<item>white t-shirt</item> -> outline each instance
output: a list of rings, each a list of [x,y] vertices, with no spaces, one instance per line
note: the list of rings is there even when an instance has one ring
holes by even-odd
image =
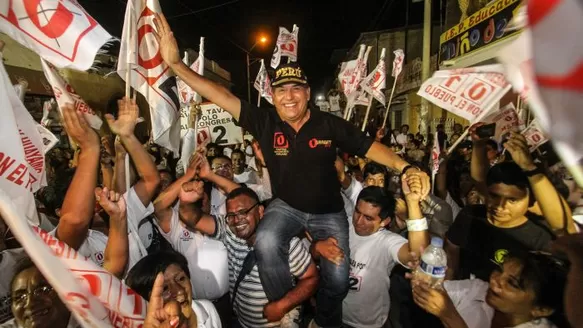
[[[341,194],[343,198],[344,202],[344,207],[347,214],[348,219],[352,221],[352,218],[358,197],[358,196],[363,189],[363,184],[359,182],[353,177],[351,177],[351,182],[348,188],[342,190]]]
[[[406,145],[408,140],[407,135],[408,134],[404,134],[400,133],[400,134],[396,136],[396,142],[401,145],[405,146]]]
[[[197,328],[222,328],[220,318],[218,314],[214,305],[210,301],[206,300],[192,300],[192,308],[197,318]]]
[[[188,261],[189,268],[194,299],[205,299],[214,300],[220,298],[228,292],[229,288],[229,273],[227,259],[227,250],[222,242],[212,239],[197,232],[191,232],[185,228],[179,219],[178,210],[172,207],[171,229],[169,233],[165,233],[161,228],[160,233],[170,242],[174,249],[184,255]]]
[[[398,259],[398,251],[409,241],[399,235],[383,229],[369,236],[364,237],[356,234],[351,219],[349,221],[350,269],[350,287],[347,295],[343,302],[343,322],[353,327],[366,328],[375,328],[383,326],[388,317],[390,306],[389,290],[390,286],[390,274],[395,264],[400,263]]]
[[[340,104],[340,96],[338,95],[334,96],[330,96],[328,97],[330,106],[330,111],[333,112],[341,111]]]
[[[234,179],[233,179],[236,183],[253,184],[259,184],[260,180],[258,176],[256,171],[252,169],[247,167],[241,174],[234,174]]]
[[[92,261],[101,267],[103,266],[104,262],[104,254],[108,239],[106,235],[100,232],[95,230],[89,229],[88,233],[86,238],[80,247],[77,251],[80,255],[84,256]],[[49,232],[52,236],[56,236],[56,232],[57,228]]]
[[[142,258],[147,255],[147,249],[151,244],[153,236],[153,229],[150,222],[142,222],[142,220],[147,221],[147,217],[155,211],[152,203],[148,204],[147,209],[143,204],[139,198],[133,187],[123,195],[126,201],[127,211],[128,238],[129,246],[129,257],[128,261],[127,272]]]
[[[3,323],[13,318],[13,315],[11,309],[11,287],[10,285],[14,275],[19,260],[26,256],[26,253],[23,248],[19,248],[15,249],[7,249],[0,252],[0,270],[1,274],[0,283],[0,323]]]
[[[232,149],[228,147],[224,147],[223,150],[223,155],[229,157],[227,158],[231,158],[232,151],[233,151]]]

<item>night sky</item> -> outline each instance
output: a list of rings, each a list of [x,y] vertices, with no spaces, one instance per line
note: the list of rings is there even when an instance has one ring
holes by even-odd
[[[300,27],[299,42],[299,62],[308,75],[314,93],[324,91],[323,86],[332,82],[335,65],[330,62],[332,51],[336,49],[349,49],[363,32],[402,27],[406,24],[406,0],[372,0],[327,2],[314,0],[289,1],[277,0],[160,0],[161,7],[177,37],[180,49],[189,48],[198,49],[200,35],[205,37],[205,56],[232,73],[233,92],[246,99],[245,64],[245,53],[232,44],[235,43],[248,50],[262,34],[267,35],[270,42],[265,46],[257,46],[252,53],[255,57],[265,58],[267,66],[271,57],[277,36],[278,26],[283,26],[291,30],[294,23]],[[80,4],[111,34],[120,37],[126,4],[126,0],[79,0]],[[409,25],[422,24],[423,3],[410,3],[409,12]],[[255,78],[260,65],[257,63],[251,66],[251,80]],[[434,1],[434,12],[438,11],[440,3]]]

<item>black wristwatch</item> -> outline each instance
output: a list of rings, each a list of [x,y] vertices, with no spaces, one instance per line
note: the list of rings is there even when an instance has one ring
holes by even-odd
[[[536,176],[534,175],[541,174],[545,174],[545,173],[542,168],[538,167],[535,168],[535,169],[528,171],[523,171],[526,176],[529,177]]]
[[[410,164],[408,164],[408,165],[404,167],[405,168],[401,171],[400,175],[400,179],[402,180],[402,176],[410,169],[414,168],[419,170],[418,167],[414,166]]]

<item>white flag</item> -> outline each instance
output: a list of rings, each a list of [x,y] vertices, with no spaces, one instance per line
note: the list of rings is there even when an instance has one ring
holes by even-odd
[[[52,86],[55,97],[58,104],[59,112],[66,103],[73,104],[76,110],[81,111],[89,124],[94,129],[99,130],[103,122],[102,121],[89,106],[75,91],[58,73],[54,66],[47,62],[41,59],[41,63],[46,77],[51,86]]]
[[[539,124],[537,118],[531,122],[531,123],[525,130],[521,132],[524,136],[529,146],[529,151],[531,152],[549,140],[544,133]]]
[[[0,189],[7,193],[20,211],[33,223],[38,223],[33,192],[37,191],[45,182],[45,166],[43,146],[43,141],[37,129],[37,124],[19,99],[11,83],[0,56],[0,133],[3,141],[0,145]]]
[[[398,49],[394,51],[395,58],[393,62],[392,76],[396,78],[399,76],[402,71],[404,62],[404,53],[402,49]]]
[[[346,62],[342,63],[338,77],[339,82],[344,93],[346,97],[347,96],[356,90],[357,84],[357,69],[359,68],[366,49],[366,45],[362,44],[360,46],[358,55],[356,59]]]
[[[172,73],[168,65],[162,59],[156,39],[152,33],[156,29],[153,23],[154,13],[162,13],[158,0],[128,0],[126,9],[123,32],[117,70],[118,74],[125,80],[127,70],[131,70],[130,79],[130,85],[145,97],[149,105],[152,124],[152,138],[155,143],[172,151],[176,157],[179,152],[180,134],[179,113],[180,109],[176,83],[176,78]]]
[[[66,67],[84,71],[90,68],[98,51],[111,37],[75,0],[44,1],[38,0],[5,0],[0,2],[0,30],[24,46],[30,49],[46,60],[59,67]]]
[[[495,133],[494,138],[498,143],[502,142],[505,137],[512,131],[517,132],[521,131],[523,129],[522,124],[523,124],[520,120],[513,104],[510,103],[498,111],[492,113],[486,117],[483,121],[487,123],[495,123],[496,125]]]
[[[385,105],[385,95],[383,90],[386,88],[386,72],[385,55],[386,49],[382,48],[381,54],[377,65],[375,69],[361,82],[361,86],[363,90],[370,94],[382,104]]]
[[[293,62],[297,61],[297,56],[298,38],[299,28],[295,24],[291,33],[284,27],[279,27],[279,33],[273,55],[271,61],[271,67],[276,68],[280,65],[281,57],[285,56],[289,58]]]
[[[350,80],[348,84],[343,85],[344,92],[347,93],[347,108],[351,108],[355,104],[362,104],[364,100],[369,98],[360,86],[362,79],[366,76],[367,72],[367,61],[372,47],[368,46],[365,51],[361,58],[357,58],[356,67]],[[343,83],[348,80],[341,80],[341,83]],[[368,102],[365,104],[368,105]],[[360,57],[360,51],[359,54]]]
[[[267,71],[263,59],[261,59],[261,66],[257,76],[254,83],[254,87],[261,95],[264,98],[271,104],[273,104],[272,96],[273,97],[271,86],[271,82]]]
[[[431,158],[432,162],[432,172],[433,176],[437,174],[439,170],[440,162],[440,161],[439,157],[441,152],[439,144],[438,132],[435,132],[434,139],[434,143],[432,149],[432,154]]]
[[[442,70],[435,72],[432,77],[425,81],[419,89],[418,94],[429,101],[442,108],[473,123],[481,120],[500,100],[509,90],[511,87],[504,77],[504,70],[502,65],[497,64],[495,65],[488,65],[462,69]]]
[[[200,103],[202,99],[197,93],[188,86],[185,82],[180,79],[177,79],[177,83],[180,100],[180,104],[187,104],[194,99],[194,102]],[[200,38],[199,54],[196,60],[190,65],[190,69],[203,77],[204,73],[204,37]],[[188,54],[189,53],[185,52],[185,56],[183,62],[188,66]]]
[[[575,0],[560,0],[554,1],[532,0],[527,2],[528,21],[529,25],[514,42],[499,52],[498,58],[505,66],[508,78],[528,103],[543,131],[547,132],[566,165],[576,165],[583,156],[583,128],[583,112],[579,106],[583,101],[583,79],[583,41],[579,32],[583,30],[583,8],[580,2]],[[560,38],[556,34],[564,28],[565,22],[569,22],[570,33],[562,33]]]

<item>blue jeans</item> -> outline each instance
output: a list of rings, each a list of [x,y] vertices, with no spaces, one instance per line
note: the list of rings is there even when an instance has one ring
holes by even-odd
[[[293,287],[290,275],[289,258],[289,245],[292,238],[307,230],[315,241],[323,240],[334,236],[345,255],[344,260],[340,266],[320,258],[320,281],[318,290],[316,295],[317,309],[315,320],[318,325],[324,327],[340,327],[342,323],[342,302],[347,294],[349,287],[349,258],[348,223],[345,211],[326,214],[308,214],[293,208],[280,199],[275,199],[268,206],[258,226],[255,245],[255,249],[260,278],[265,292],[270,302],[280,300]]]

